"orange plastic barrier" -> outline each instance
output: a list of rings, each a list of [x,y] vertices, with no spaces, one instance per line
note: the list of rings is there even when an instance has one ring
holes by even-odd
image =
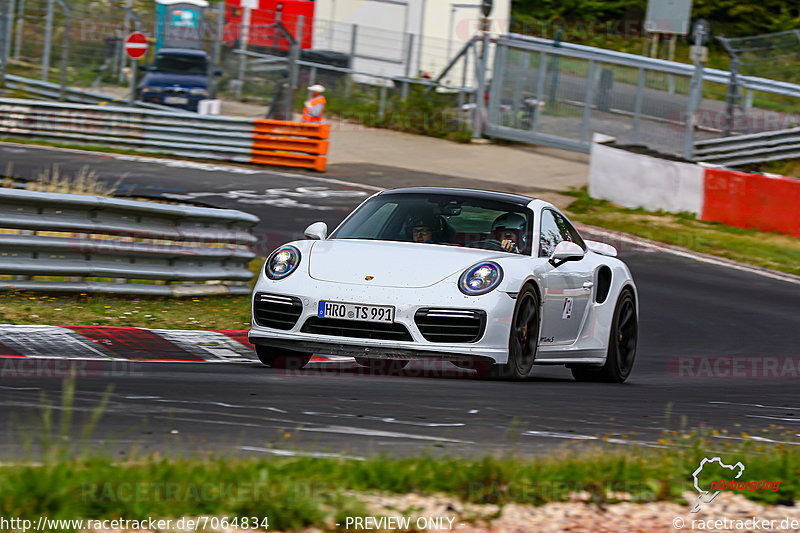
[[[326,169],[326,156],[328,149],[328,139],[330,131],[330,124],[316,124],[301,122],[258,119],[254,120],[253,141],[251,148],[251,163],[258,164],[286,166],[311,169],[322,172]]]
[[[703,212],[701,218],[704,220],[713,221],[744,228],[754,228],[765,231],[785,233],[796,237],[800,237],[800,180],[784,177],[767,176],[720,169],[706,169]]]

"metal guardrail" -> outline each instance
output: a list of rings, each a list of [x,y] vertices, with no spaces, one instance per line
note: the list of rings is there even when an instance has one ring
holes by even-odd
[[[289,122],[277,123],[263,120],[188,114],[165,114],[161,112],[123,107],[82,105],[14,99],[0,99],[0,136],[38,138],[103,145],[116,145],[135,150],[161,153],[190,158],[213,159],[245,163],[265,164],[309,168],[322,171],[325,167],[329,126]],[[265,128],[265,124],[275,124],[273,129]],[[310,137],[314,140],[307,143],[305,137]]]
[[[695,160],[699,161],[733,166],[795,158],[800,157],[800,127],[784,130],[734,136],[695,142]]]
[[[19,90],[54,101],[59,101],[61,92],[60,85],[35,79],[6,74],[5,86],[10,89]],[[65,87],[64,96],[66,102],[105,105],[111,102],[118,102],[120,98],[108,95],[88,91],[72,87]],[[132,107],[164,111],[173,114],[195,115],[194,112],[178,108],[139,101],[135,101]]]
[[[249,294],[252,275],[246,264],[255,256],[251,248],[256,241],[251,228],[260,220],[252,215],[234,210],[175,205],[95,196],[0,188],[0,275],[14,277],[0,280],[0,289],[21,289],[65,292],[158,295]]]
[[[666,73],[691,77],[695,69],[693,65],[610,50],[562,42],[558,42],[559,55],[573,56],[637,68],[643,68]],[[746,76],[738,75],[741,86],[754,91],[760,91],[800,98],[800,85],[752,76]],[[555,47],[556,43],[552,40],[511,33],[498,41],[519,47],[522,40],[540,46]],[[705,67],[703,74],[703,81],[724,84],[729,84],[731,72]]]

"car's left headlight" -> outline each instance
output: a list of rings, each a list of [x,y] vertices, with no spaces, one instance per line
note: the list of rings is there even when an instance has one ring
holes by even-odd
[[[200,96],[206,96],[209,94],[208,93],[207,89],[203,88],[193,88],[189,91],[191,95]]]
[[[279,280],[288,276],[296,270],[301,260],[301,255],[299,250],[295,246],[287,245],[279,248],[272,253],[268,258],[265,265],[265,273],[268,278],[274,280]]]
[[[495,289],[501,282],[503,275],[503,270],[497,263],[491,262],[482,262],[471,267],[462,274],[458,281],[459,288],[464,294],[472,296],[485,294]]]

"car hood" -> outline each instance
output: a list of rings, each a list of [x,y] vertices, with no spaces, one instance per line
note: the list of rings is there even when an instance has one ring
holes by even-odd
[[[489,260],[505,254],[490,251],[442,245],[341,239],[315,242],[310,252],[309,275],[314,279],[342,283],[387,287],[419,288],[433,285],[455,274],[459,274],[472,265],[482,260]],[[368,275],[374,279],[367,280]]]
[[[180,87],[187,87],[198,88],[196,87],[206,88],[207,84],[207,75],[202,75],[154,72],[147,72],[144,77],[141,84],[143,86],[171,86],[176,85]]]

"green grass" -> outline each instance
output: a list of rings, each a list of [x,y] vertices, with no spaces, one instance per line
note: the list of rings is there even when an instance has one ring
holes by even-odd
[[[144,297],[96,295],[44,294],[25,291],[0,293],[0,323],[11,324],[47,324],[119,326],[176,329],[232,329],[239,330],[250,328],[250,296],[205,296],[188,298]]]
[[[673,214],[661,212],[650,212],[643,209],[626,209],[605,201],[590,198],[585,189],[564,193],[577,198],[567,207],[567,212],[573,220],[586,224],[628,233],[648,239],[749,264],[793,274],[800,275],[800,239],[786,235],[724,225],[719,223],[697,220],[691,213]]]
[[[54,294],[29,291],[9,290],[0,292],[0,323],[13,324],[40,324],[120,326],[173,329],[241,330],[250,328],[250,295],[234,296],[160,297],[88,294]],[[255,276],[263,265],[264,257],[257,257],[247,264]],[[0,287],[5,283],[0,278]]]
[[[69,149],[122,154],[128,155],[155,156],[160,157],[169,156],[169,154],[147,151],[127,149],[113,146],[73,143],[67,143],[53,142],[41,139],[22,138],[10,137],[0,137],[0,142],[15,143],[20,144],[44,146]]]

